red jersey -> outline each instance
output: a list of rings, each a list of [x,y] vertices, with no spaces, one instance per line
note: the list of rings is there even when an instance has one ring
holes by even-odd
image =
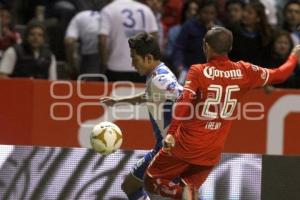
[[[282,66],[275,70],[266,69],[246,62],[232,62],[226,57],[217,57],[204,64],[192,65],[187,76],[182,98],[176,105],[172,123],[171,124],[168,133],[175,137],[175,146],[171,151],[175,156],[191,164],[206,165],[215,165],[219,160],[229,131],[232,123],[236,116],[236,109],[243,95],[250,89],[263,86],[268,83],[273,83],[282,81],[282,77],[287,78],[297,64],[297,56],[290,56],[289,60]]]

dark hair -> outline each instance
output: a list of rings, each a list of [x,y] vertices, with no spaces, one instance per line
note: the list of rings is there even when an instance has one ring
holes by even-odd
[[[292,28],[293,27],[290,27],[288,22],[287,21],[285,16],[288,8],[291,4],[298,4],[296,5],[300,6],[300,1],[298,0],[290,0],[284,5],[283,12],[284,17],[283,26],[282,24],[283,29],[287,30],[291,32],[293,31]]]
[[[273,49],[271,50],[274,50],[274,45],[277,39],[283,36],[286,36],[284,37],[288,38],[290,45],[289,53],[290,52],[291,52],[293,48],[294,43],[293,42],[292,38],[289,32],[281,29],[278,29],[275,31],[273,45]]]
[[[287,9],[289,5],[294,4],[298,4],[300,7],[300,1],[298,0],[290,0],[288,1],[287,2],[284,6],[283,11],[284,15],[285,14]]]
[[[148,54],[150,54],[155,58],[153,59],[160,60],[161,58],[161,54],[159,46],[156,38],[150,34],[145,32],[141,32],[137,34],[129,39],[128,41],[130,49],[131,49],[135,50],[137,54],[144,57],[145,56]]]
[[[214,51],[215,52],[219,54],[225,54],[229,53],[232,47],[233,40],[233,36],[231,31],[223,27],[219,26],[214,26],[208,31],[204,37],[204,42],[207,42],[209,45]]]
[[[13,15],[14,15],[13,11],[9,5],[0,3],[0,10],[8,12],[10,16],[10,20],[11,20],[9,24],[8,23],[8,28],[13,31],[15,31],[15,24]]]
[[[183,24],[187,19],[186,13],[189,9],[190,5],[193,3],[197,4],[198,7],[199,5],[199,4],[197,0],[188,0],[184,2],[181,12],[181,24]]]
[[[43,24],[37,21],[33,20],[34,21],[30,21],[27,25],[24,33],[24,41],[27,42],[28,37],[32,29],[36,28],[40,28],[43,31],[45,43],[47,43],[48,39],[46,29]]]
[[[199,13],[203,8],[210,6],[214,6],[217,12],[219,11],[218,6],[215,0],[198,0],[198,9]]]
[[[245,6],[245,2],[242,0],[227,0],[225,4],[225,10],[227,10],[230,5],[234,4],[238,4],[243,8]]]
[[[262,44],[264,47],[269,45],[272,39],[272,29],[269,23],[266,15],[265,6],[258,0],[250,0],[250,2],[246,5],[248,5],[253,9],[255,10],[256,14],[259,18],[260,20],[257,25],[257,31],[260,33],[261,37]]]

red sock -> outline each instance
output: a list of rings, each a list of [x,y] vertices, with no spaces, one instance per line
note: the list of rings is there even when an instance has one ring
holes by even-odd
[[[183,190],[183,187],[178,184],[174,184],[174,183],[166,179],[152,178],[146,174],[145,175],[144,180],[144,184],[146,189],[148,192],[160,195],[164,197],[167,197],[177,199],[181,199]]]

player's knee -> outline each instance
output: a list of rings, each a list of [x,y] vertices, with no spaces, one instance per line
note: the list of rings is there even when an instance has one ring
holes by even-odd
[[[125,179],[121,185],[121,188],[124,193],[128,195],[130,195],[135,192],[144,185],[143,184],[140,180],[138,180],[130,174],[125,178]]]
[[[145,174],[144,179],[144,187],[146,191],[151,193],[155,193],[155,180],[149,176],[150,175]]]
[[[131,191],[130,192],[131,189],[129,188],[131,188],[129,183],[128,182],[126,178],[122,183],[121,186],[122,191],[126,194],[129,195]]]

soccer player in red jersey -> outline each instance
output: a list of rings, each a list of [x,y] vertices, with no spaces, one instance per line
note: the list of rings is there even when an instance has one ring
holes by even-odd
[[[292,51],[287,61],[281,66],[275,69],[268,69],[259,67],[250,63],[241,61],[237,62],[230,61],[227,55],[231,50],[233,39],[232,33],[228,29],[221,27],[214,27],[205,34],[203,49],[207,58],[207,63],[192,65],[187,76],[183,92],[176,104],[171,124],[164,142],[164,147],[154,158],[148,168],[144,178],[145,187],[149,192],[176,199],[197,199],[197,191],[205,180],[215,165],[219,162],[223,148],[235,114],[235,109],[241,98],[248,90],[270,84],[278,83],[286,80],[295,68],[300,57],[300,45],[297,45]],[[183,183],[177,184],[170,181],[179,175]]]

